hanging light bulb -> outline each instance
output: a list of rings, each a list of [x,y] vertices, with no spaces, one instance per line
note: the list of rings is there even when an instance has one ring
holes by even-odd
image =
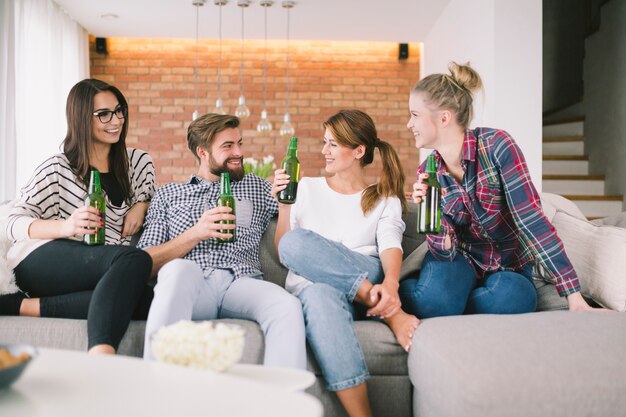
[[[280,129],[280,135],[284,137],[289,137],[294,136],[295,130],[291,122],[289,111],[289,96],[290,88],[289,75],[290,59],[289,52],[290,30],[290,9],[295,6],[295,1],[283,1],[281,6],[287,10],[287,25],[286,38],[287,42],[286,51],[286,111],[283,119],[284,121]]]
[[[219,6],[219,24],[218,28],[219,34],[219,48],[217,78],[218,96],[215,107],[212,112],[223,115],[227,113],[226,112],[223,107],[223,103],[221,95],[221,74],[222,52],[222,7],[228,3],[228,0],[214,0],[215,5]]]
[[[273,1],[269,0],[262,0],[260,4],[264,9],[264,34],[265,38],[264,49],[264,73],[263,77],[264,81],[263,96],[263,109],[261,113],[261,119],[257,126],[257,131],[261,133],[268,133],[272,131],[272,125],[269,120],[267,116],[268,114],[266,108],[267,82],[267,9],[273,5]]]
[[[244,10],[250,5],[250,0],[238,0],[238,5],[241,9],[241,41],[240,72],[240,95],[238,101],[238,106],[235,111],[235,115],[241,119],[247,119],[250,115],[250,111],[245,102],[244,92],[243,85],[243,73],[244,51]]]
[[[257,131],[261,133],[268,133],[272,131],[272,125],[268,118],[267,113],[268,112],[264,109],[261,113],[261,119],[258,124],[257,127]]]
[[[283,121],[284,120],[283,124],[282,124],[279,132],[282,137],[291,137],[295,135],[295,130],[292,124],[291,125],[290,114],[285,112]]]
[[[195,97],[195,104],[194,111],[192,114],[192,121],[197,119],[199,117],[198,104],[198,49],[199,27],[199,7],[204,5],[206,0],[192,0],[192,4],[196,9],[196,33],[195,56],[194,75]]]

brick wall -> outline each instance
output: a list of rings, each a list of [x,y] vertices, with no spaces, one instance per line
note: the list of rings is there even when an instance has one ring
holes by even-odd
[[[407,189],[415,176],[418,154],[406,125],[408,117],[408,92],[419,76],[419,45],[410,45],[410,59],[398,61],[398,44],[385,42],[290,41],[290,112],[299,140],[299,155],[304,176],[323,175],[324,162],[321,154],[322,122],[336,111],[345,108],[358,108],[369,113],[376,123],[380,138],[391,143],[398,151],[408,178]],[[91,76],[112,83],[122,90],[129,102],[130,122],[128,144],[149,151],[155,162],[158,184],[174,181],[184,181],[196,171],[195,160],[186,147],[186,130],[195,107],[194,69],[196,40],[108,38],[108,56],[96,53],[92,37],[90,48]],[[278,162],[283,159],[288,141],[278,134],[285,108],[286,86],[285,41],[268,41],[267,108],[274,130],[268,135],[261,135],[256,129],[262,107],[264,42],[251,40],[246,42],[243,79],[246,101],[253,114],[242,125],[246,156],[257,158],[272,154]],[[199,41],[198,58],[199,110],[201,114],[213,110],[217,96],[217,70],[218,42]],[[226,111],[234,112],[239,94],[240,42],[224,40],[222,50],[222,95]],[[367,172],[369,181],[375,181],[380,163],[378,154]]]

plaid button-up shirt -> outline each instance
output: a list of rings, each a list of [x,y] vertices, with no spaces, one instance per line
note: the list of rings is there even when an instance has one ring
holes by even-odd
[[[463,145],[461,164],[465,173],[460,185],[447,170],[439,154],[434,151],[437,162],[438,179],[446,194],[442,199],[442,226],[444,233],[426,237],[430,251],[437,260],[451,261],[456,256],[457,250],[468,259],[480,278],[493,271],[504,270],[518,271],[530,262],[538,262],[553,280],[560,295],[565,296],[581,290],[578,277],[553,226],[543,214],[538,194],[531,180],[523,154],[513,139],[505,131],[487,128],[477,128],[466,132]],[[445,234],[450,236],[452,244],[451,249],[445,250]],[[423,164],[417,174],[425,169]]]
[[[235,205],[237,227],[236,232],[236,241],[231,243],[219,243],[214,239],[205,240],[196,245],[184,258],[196,262],[207,275],[214,269],[231,269],[236,279],[242,276],[261,276],[259,253],[260,240],[270,221],[278,212],[278,204],[271,194],[271,183],[253,174],[248,174],[240,181],[231,181],[231,190],[236,200]],[[173,239],[196,224],[204,211],[214,207],[220,193],[220,181],[209,182],[193,175],[188,182],[183,184],[170,183],[161,187],[153,198],[145,221],[143,234],[138,244],[140,248],[147,248],[159,245]]]

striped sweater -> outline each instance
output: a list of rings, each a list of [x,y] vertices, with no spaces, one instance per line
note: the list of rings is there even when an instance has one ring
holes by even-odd
[[[21,190],[21,197],[16,203],[8,217],[6,229],[7,236],[13,243],[7,255],[9,267],[13,268],[34,250],[50,240],[46,239],[30,239],[28,233],[30,224],[37,219],[50,220],[63,220],[69,218],[76,209],[84,205],[87,191],[82,182],[78,180],[64,154],[57,154],[42,163],[28,182]],[[130,206],[125,201],[119,206],[114,206],[107,195],[106,218],[106,244],[130,244],[131,237],[122,238],[121,234],[125,215],[136,202],[149,202],[155,191],[155,172],[151,157],[142,150],[128,148],[129,164],[129,176],[133,193]],[[80,240],[80,236],[72,239]]]

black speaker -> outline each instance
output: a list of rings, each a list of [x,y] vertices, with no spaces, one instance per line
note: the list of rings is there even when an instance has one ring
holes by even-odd
[[[95,48],[96,52],[104,54],[107,54],[107,42],[106,38],[101,38],[99,37],[95,39]]]
[[[401,60],[408,59],[409,55],[409,47],[407,43],[400,43],[399,46],[399,54],[398,59]]]

